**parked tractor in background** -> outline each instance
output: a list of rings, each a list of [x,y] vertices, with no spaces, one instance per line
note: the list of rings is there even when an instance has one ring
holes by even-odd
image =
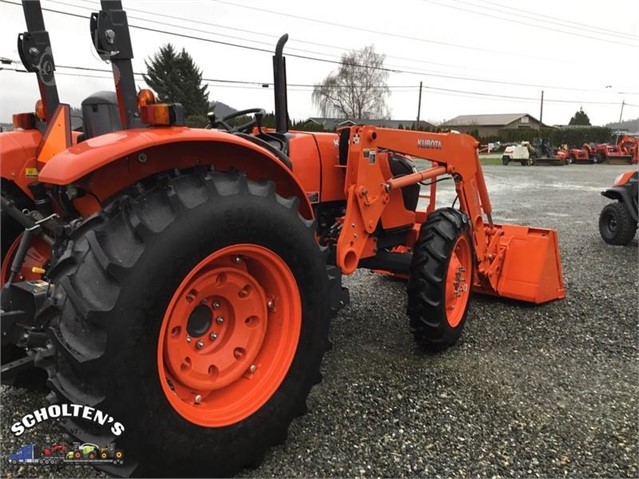
[[[636,136],[624,135],[619,140],[617,144],[623,153],[631,158],[630,161],[633,164],[639,164],[639,140]]]
[[[595,143],[583,143],[582,148],[586,153],[589,160],[593,163],[601,163],[604,161],[604,157],[602,153],[598,152],[599,145]]]
[[[570,158],[567,151],[559,148],[553,148],[550,144],[550,140],[546,138],[533,138],[529,145],[530,154],[533,165],[560,166],[568,165],[570,162]]]
[[[312,386],[321,380],[320,363],[329,345],[329,318],[350,300],[341,278],[363,268],[407,275],[408,325],[420,348],[438,352],[455,344],[464,329],[472,292],[540,304],[565,297],[556,231],[543,228],[495,223],[475,139],[465,134],[417,132],[354,124],[335,133],[289,132],[283,35],[273,55],[276,129],[263,128],[264,109],[256,108],[213,120],[214,129],[185,128],[182,105],[158,103],[151,90],[136,91],[131,60],[133,55],[126,15],[119,0],[101,0],[102,10],[91,15],[90,33],[97,54],[113,66],[116,93],[92,95],[83,104],[83,133],[71,132],[69,105],[59,102],[51,46],[38,1],[23,1],[28,31],[19,37],[18,48],[26,70],[36,73],[42,98],[34,112],[13,115],[17,131],[0,134],[3,254],[2,269],[2,345],[19,349],[27,356],[3,365],[3,384],[32,365],[46,370],[55,401],[89,405],[118,419],[127,429],[116,439],[128,456],[125,465],[103,465],[110,474],[152,477],[227,477],[260,462],[268,448],[285,440],[290,421],[306,412],[306,399]],[[92,421],[68,420],[62,424],[81,443],[108,444],[115,440],[111,431]],[[446,179],[455,187],[457,208],[437,205],[437,183]],[[234,128],[229,122],[241,114],[253,115],[250,121]],[[430,167],[417,172],[410,158],[426,159]]]
[[[508,165],[511,161],[518,162],[523,166],[547,165],[552,166],[560,166],[567,165],[571,162],[569,152],[562,149],[554,149],[550,147],[549,139],[534,138],[531,142],[523,141],[520,144],[507,146],[502,156],[502,165]]]
[[[594,163],[594,159],[590,157],[588,149],[583,148],[571,147],[566,150],[569,158],[570,163],[590,163],[588,164]]]
[[[613,183],[613,187],[601,192],[602,195],[616,201],[605,206],[602,211],[599,218],[599,228],[601,236],[606,243],[613,245],[628,245],[633,239],[637,230],[638,214],[638,175],[638,171],[634,170],[630,170],[618,176]]]
[[[603,163],[619,165],[637,163],[637,139],[631,136],[624,136],[615,144],[598,144],[592,143],[588,144],[584,144],[584,148],[588,151],[589,157],[593,159],[595,163]]]

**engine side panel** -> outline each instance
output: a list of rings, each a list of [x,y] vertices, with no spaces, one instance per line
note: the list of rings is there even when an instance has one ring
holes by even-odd
[[[321,202],[321,167],[320,158],[317,146],[313,136],[309,134],[301,132],[295,132],[289,141],[289,156],[293,166],[293,173],[300,182],[310,203],[315,204]]]

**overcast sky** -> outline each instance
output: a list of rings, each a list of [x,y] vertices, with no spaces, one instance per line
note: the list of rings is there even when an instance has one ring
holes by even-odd
[[[373,44],[377,52],[386,55],[385,65],[394,70],[388,81],[392,93],[387,102],[394,120],[415,120],[417,113],[419,83],[424,82],[421,119],[438,123],[462,114],[501,113],[529,113],[539,119],[541,93],[544,89],[543,122],[564,125],[581,106],[595,125],[618,121],[624,101],[623,119],[639,117],[639,0],[584,1],[572,0],[396,0],[392,2],[270,0],[266,2],[243,0],[189,0],[182,1],[122,0],[129,17],[134,53],[134,71],[145,72],[144,60],[167,42],[188,50],[209,81],[210,100],[221,101],[237,109],[260,107],[273,111],[273,90],[260,85],[272,82],[272,52],[279,36],[288,32],[290,39],[285,49],[289,87],[289,111],[292,118],[303,119],[320,114],[311,101],[312,86],[336,69],[341,53]],[[94,53],[89,36],[89,14],[100,9],[98,0],[42,0],[42,7],[83,17],[44,11],[45,25],[51,36],[61,101],[78,107],[83,98],[98,90],[113,89],[112,78],[106,73],[72,70],[61,66],[100,69],[111,69]],[[10,122],[12,112],[32,111],[38,92],[35,75],[3,69],[0,73],[0,122]],[[7,68],[21,68],[16,47],[17,35],[26,30],[21,6],[13,5],[19,0],[0,0],[0,56],[19,61]],[[133,26],[152,28],[160,32],[138,29]],[[145,86],[139,76],[138,87]]]

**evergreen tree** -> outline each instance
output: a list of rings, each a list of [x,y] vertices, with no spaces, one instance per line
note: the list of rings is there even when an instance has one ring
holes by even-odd
[[[591,123],[587,114],[584,112],[582,107],[581,107],[570,120],[569,125],[576,125],[591,126]]]
[[[157,54],[144,62],[147,68],[147,74],[143,76],[146,84],[157,93],[161,102],[180,103],[184,106],[187,116],[200,116],[205,117],[209,108],[207,85],[202,85],[202,73],[191,57],[183,48],[181,52],[176,51],[172,44],[168,43],[160,48]]]

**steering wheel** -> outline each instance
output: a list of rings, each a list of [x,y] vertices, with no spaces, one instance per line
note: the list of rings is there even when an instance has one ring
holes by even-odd
[[[262,118],[264,117],[266,113],[264,109],[260,108],[252,108],[250,109],[240,110],[225,116],[221,119],[217,119],[212,122],[212,127],[216,127],[224,129],[230,132],[237,132],[250,133],[253,127],[257,125],[260,126]],[[235,126],[231,125],[227,122],[235,118],[251,114],[255,115],[253,119],[241,125]]]

